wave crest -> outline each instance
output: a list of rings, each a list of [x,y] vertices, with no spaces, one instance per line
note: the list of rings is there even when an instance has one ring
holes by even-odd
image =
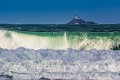
[[[85,50],[89,50],[93,49],[102,50],[119,49],[120,41],[120,35],[117,35],[117,33],[96,33],[98,32],[94,33],[88,33],[72,32],[64,32],[66,33],[52,32],[51,33],[49,32],[44,33],[40,32],[36,34],[38,35],[31,33],[33,32],[27,33],[27,34],[23,32],[7,31],[0,30],[0,37],[1,41],[0,43],[0,47],[6,49],[16,49],[20,47],[24,47],[25,48],[38,50],[41,49],[45,49],[66,50],[68,48],[78,49]]]

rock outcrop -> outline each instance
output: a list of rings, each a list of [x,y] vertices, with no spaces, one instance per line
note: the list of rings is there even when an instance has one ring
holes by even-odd
[[[97,23],[90,21],[86,21],[82,19],[79,18],[81,17],[75,16],[75,18],[71,21],[66,24],[75,25],[88,24],[97,24]]]

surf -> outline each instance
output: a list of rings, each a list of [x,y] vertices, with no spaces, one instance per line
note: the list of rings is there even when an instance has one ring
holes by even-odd
[[[0,43],[0,47],[4,49],[16,49],[20,47],[37,50],[42,49],[48,49],[61,50],[65,50],[69,48],[75,49],[86,50],[96,49],[99,50],[104,50],[119,49],[120,43],[120,32],[39,32],[19,31],[12,31],[4,30],[0,30],[0,39],[1,39]]]

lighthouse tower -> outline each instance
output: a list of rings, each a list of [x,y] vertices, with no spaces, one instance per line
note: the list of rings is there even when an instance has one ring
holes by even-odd
[[[80,19],[80,17],[76,15],[75,18],[76,19]]]

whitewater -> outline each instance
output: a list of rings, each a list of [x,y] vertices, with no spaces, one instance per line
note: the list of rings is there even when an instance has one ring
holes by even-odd
[[[13,80],[38,80],[42,78],[42,77],[47,78],[53,80],[57,79],[66,80],[64,79],[73,80],[120,80],[120,50],[119,52],[120,46],[120,32],[66,32],[68,31],[62,32],[35,32],[25,31],[5,30],[0,30],[0,80],[6,80],[4,79]]]
[[[54,80],[55,79],[63,79],[82,80],[120,80],[120,51],[106,50],[75,50],[71,49],[63,50],[52,50],[48,49],[46,50],[44,49],[36,50],[21,48],[17,48],[19,49],[13,50],[0,49],[0,74],[3,75],[12,76],[12,79],[15,80],[37,80],[43,77]]]

